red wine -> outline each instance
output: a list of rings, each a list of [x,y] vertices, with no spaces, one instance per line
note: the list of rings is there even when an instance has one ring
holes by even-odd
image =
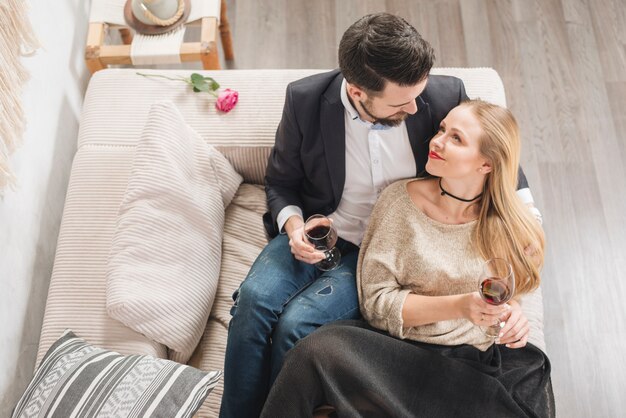
[[[318,225],[313,228],[307,232],[308,237],[312,239],[317,240],[325,238],[329,233],[330,231],[330,226]]]
[[[337,239],[337,235],[335,230],[331,226],[327,225],[317,225],[305,233],[307,236],[308,241],[314,245],[316,249],[324,251],[328,250],[334,247],[336,243]]]
[[[511,295],[509,294],[511,293],[509,288],[506,284],[499,280],[491,278],[486,278],[481,284],[481,293],[485,301],[490,304],[495,305],[499,305],[508,301]]]

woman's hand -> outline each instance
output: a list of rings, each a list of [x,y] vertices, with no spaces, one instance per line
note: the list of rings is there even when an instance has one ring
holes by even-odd
[[[475,291],[464,295],[461,300],[461,316],[479,326],[489,326],[501,322],[501,317],[510,309],[507,304],[496,306],[486,303],[480,296],[479,292]]]
[[[307,241],[304,236],[304,221],[299,216],[291,216],[285,224],[285,230],[289,237],[289,243],[291,250],[291,252],[297,260],[310,264],[314,264],[325,259],[325,254],[321,251],[315,249],[314,245]]]
[[[523,348],[527,343],[530,329],[528,320],[522,311],[521,307],[517,301],[511,300],[508,304],[512,307],[502,318],[506,325],[502,328],[498,342],[500,344],[506,344],[506,347],[511,348]]]

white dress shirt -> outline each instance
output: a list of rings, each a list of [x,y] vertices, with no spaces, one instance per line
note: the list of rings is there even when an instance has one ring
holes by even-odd
[[[356,110],[348,99],[346,81],[344,80],[341,87],[341,99],[345,109],[346,176],[342,198],[335,212],[329,215],[340,237],[357,245],[361,243],[373,207],[381,192],[390,184],[400,179],[416,177],[416,165],[407,130],[404,122],[395,127],[387,127],[362,120]]]

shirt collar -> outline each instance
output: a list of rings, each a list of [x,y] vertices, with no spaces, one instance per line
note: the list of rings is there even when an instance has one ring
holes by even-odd
[[[363,122],[369,123],[362,120],[359,115],[357,111],[352,104],[349,99],[347,93],[347,83],[344,77],[342,81],[340,95],[342,103],[348,114],[351,120],[360,120]]]

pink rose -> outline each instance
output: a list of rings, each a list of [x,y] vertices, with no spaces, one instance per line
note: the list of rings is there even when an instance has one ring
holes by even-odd
[[[220,111],[224,112],[228,112],[234,108],[238,101],[238,92],[227,88],[219,93],[216,103],[216,108]]]

